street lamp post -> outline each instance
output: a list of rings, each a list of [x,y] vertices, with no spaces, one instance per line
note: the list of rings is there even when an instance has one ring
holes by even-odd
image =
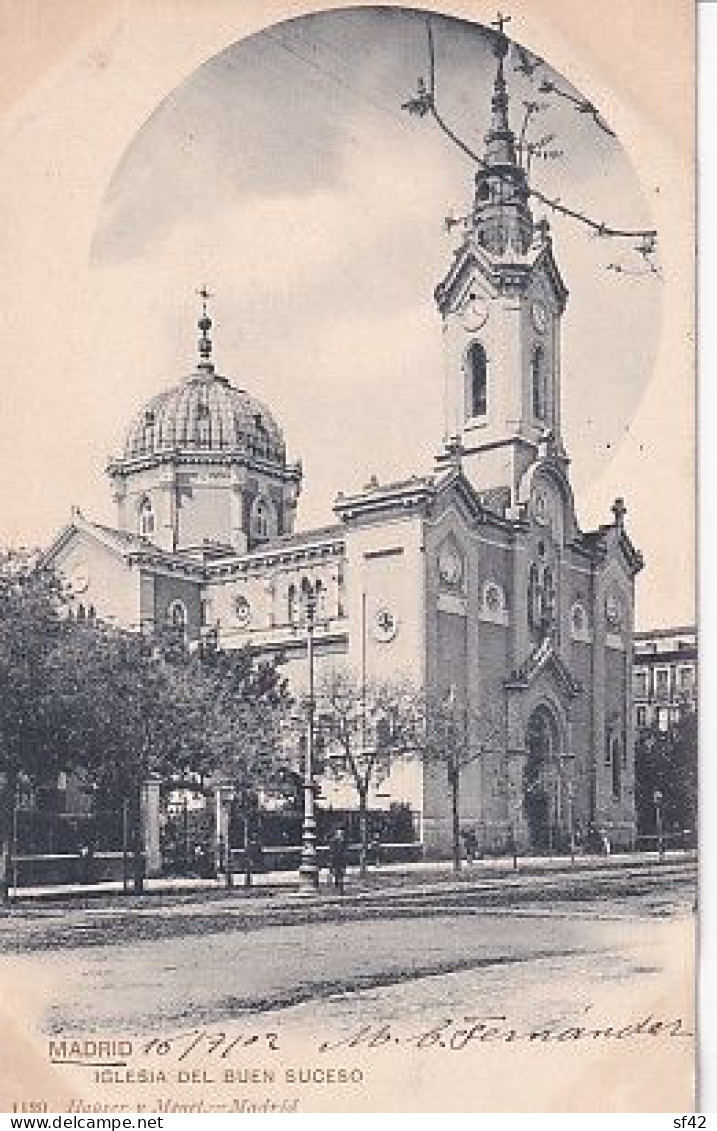
[[[653,793],[653,799],[655,810],[655,818],[658,843],[658,852],[660,861],[664,860],[664,842],[663,823],[662,806],[663,796],[662,791],[656,789]]]
[[[568,803],[569,825],[570,851],[571,864],[575,864],[575,834],[574,811],[574,785],[572,781],[567,782]]]
[[[319,882],[319,873],[316,848],[315,793],[314,772],[314,723],[315,701],[314,676],[314,635],[317,598],[314,588],[310,587],[306,589],[305,602],[305,612],[307,643],[308,685],[308,709],[304,782],[304,806],[301,862],[299,872],[301,889],[308,892],[317,891]]]

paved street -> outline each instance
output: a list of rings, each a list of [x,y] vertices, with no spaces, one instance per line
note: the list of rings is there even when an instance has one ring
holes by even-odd
[[[43,907],[11,914],[0,923],[4,1020],[22,1015],[30,1054],[42,1059],[48,1088],[107,1102],[133,1097],[157,1104],[160,1093],[219,1106],[266,1098],[296,1100],[301,1110],[469,1110],[649,1110],[691,1106],[692,1012],[694,866],[667,864],[660,868],[600,869],[548,876],[500,877],[355,890],[343,902],[328,895],[308,901],[290,893],[188,895],[166,906]],[[56,1039],[103,1037],[132,1039],[132,1054],[110,1079],[97,1080],[93,1067],[48,1065],[49,1035]],[[289,1085],[287,1064],[323,1073],[328,1066],[363,1075],[359,1081]],[[280,1075],[269,1085],[242,1084],[230,1073],[251,1068]],[[167,1077],[138,1084],[138,1067]],[[611,1091],[600,1093],[599,1080],[610,1072]]]

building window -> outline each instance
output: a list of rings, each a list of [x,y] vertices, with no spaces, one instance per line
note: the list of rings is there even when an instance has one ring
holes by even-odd
[[[153,449],[154,445],[156,417],[153,410],[146,410],[144,418],[144,434],[143,441],[145,449]]]
[[[657,711],[657,719],[658,729],[663,733],[668,731],[670,720],[670,713],[668,708],[660,707]]]
[[[657,697],[661,699],[666,699],[669,695],[669,668],[657,668],[655,671],[655,692]]]
[[[637,670],[633,673],[634,693],[635,698],[640,699],[646,699],[648,694],[648,672],[645,670]]]
[[[536,632],[545,636],[554,629],[557,619],[557,594],[555,582],[552,571],[549,566],[540,566],[534,563],[530,566],[528,586],[528,618],[530,627]]]
[[[179,600],[175,600],[168,606],[167,613],[167,622],[170,627],[178,632],[185,633],[188,620],[187,609],[183,602]]]
[[[315,584],[316,606],[316,614],[318,619],[322,620],[326,618],[326,590],[320,578]]]
[[[531,362],[531,371],[533,414],[538,421],[545,421],[547,413],[547,402],[544,357],[544,352],[541,346],[536,346],[533,351]]]
[[[544,627],[554,626],[556,619],[556,591],[555,584],[552,572],[548,566],[544,569],[543,586],[543,621]]]
[[[272,503],[266,498],[260,496],[255,499],[252,509],[251,524],[252,532],[255,538],[263,540],[273,536],[276,532],[276,517]]]
[[[289,624],[296,624],[298,620],[297,599],[297,593],[295,584],[291,583],[289,586],[287,595],[288,613],[288,620]]]
[[[469,348],[467,356],[467,363],[469,386],[469,416],[474,417],[487,415],[487,360],[485,351],[481,343],[475,342]]]
[[[688,692],[693,690],[694,684],[694,669],[690,666],[681,666],[678,670],[679,687],[682,692]]]
[[[645,706],[641,706],[636,708],[636,724],[638,729],[644,729],[647,724],[647,711]]]
[[[621,792],[621,781],[622,761],[621,744],[620,739],[614,729],[609,729],[606,736],[605,759],[605,765],[611,769],[611,782],[613,798],[619,799]]]
[[[140,502],[138,510],[138,526],[139,534],[144,537],[151,535],[154,531],[155,527],[155,520],[151,501],[146,495]]]
[[[584,635],[587,631],[587,615],[585,609],[580,603],[576,603],[573,607],[571,613],[571,623],[574,636]]]

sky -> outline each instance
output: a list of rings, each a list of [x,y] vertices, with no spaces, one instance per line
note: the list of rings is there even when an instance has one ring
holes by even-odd
[[[190,372],[195,362],[197,287],[210,288],[217,368],[266,403],[283,428],[291,458],[302,458],[305,477],[298,522],[303,528],[330,521],[333,498],[368,481],[430,470],[442,439],[442,368],[440,323],[432,296],[459,239],[442,221],[470,205],[473,166],[431,123],[400,110],[427,69],[425,16],[409,10],[361,8],[321,13],[274,26],[210,51],[178,81],[167,59],[150,74],[151,61],[139,47],[138,28],[110,21],[6,113],[0,138],[0,225],[16,271],[0,283],[5,329],[0,348],[6,391],[0,430],[0,537],[9,542],[43,543],[67,520],[71,503],[98,520],[112,522],[114,512],[103,465],[122,445],[124,429],[145,400]],[[679,343],[670,296],[670,247],[662,254],[664,279],[646,274],[633,244],[596,239],[572,222],[551,216],[556,256],[570,293],[563,331],[563,422],[582,527],[608,521],[616,493],[628,501],[628,528],[649,563],[638,589],[638,622],[649,626],[693,619],[690,366],[674,377]],[[507,67],[513,127],[519,128],[525,98],[540,99],[539,131],[554,134],[561,157],[534,165],[534,184],[608,224],[651,228],[671,185],[649,174],[639,179],[628,151],[568,102],[537,92],[542,77],[576,95],[569,78],[543,64],[530,79],[516,70],[512,54]],[[441,113],[478,149],[487,126],[495,63],[481,25],[435,16],[438,91]],[[669,508],[676,541],[687,547],[676,567],[673,544],[665,544],[663,505]],[[160,33],[148,20],[144,42]]]

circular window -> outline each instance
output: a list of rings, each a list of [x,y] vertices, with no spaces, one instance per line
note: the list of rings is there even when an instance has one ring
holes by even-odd
[[[395,613],[387,607],[382,605],[375,610],[372,627],[374,639],[381,643],[387,643],[393,640],[398,630],[398,619]]]
[[[242,625],[247,625],[251,619],[251,606],[247,598],[242,593],[234,598],[233,608],[235,619]]]

